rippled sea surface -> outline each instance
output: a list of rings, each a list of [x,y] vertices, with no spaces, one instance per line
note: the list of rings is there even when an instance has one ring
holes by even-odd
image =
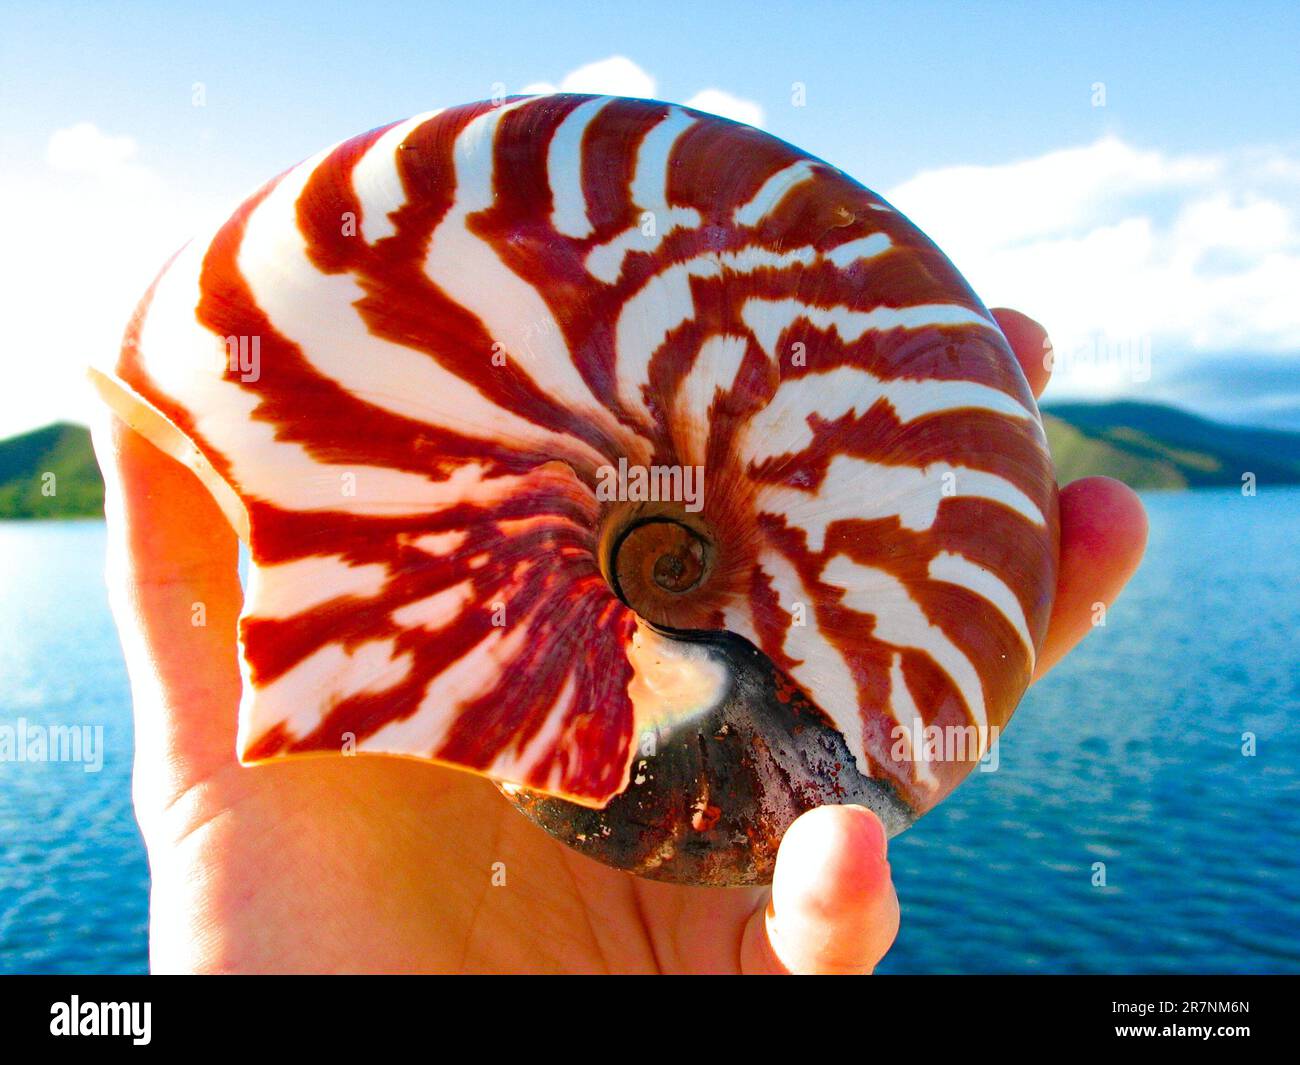
[[[883,972],[1300,972],[1300,492],[1278,490],[1247,498],[1230,491],[1146,496],[1152,528],[1147,560],[1122,600],[1070,660],[1030,692],[1000,745],[998,769],[974,774],[949,801],[892,844],[891,858],[903,906],[903,928]],[[88,774],[81,763],[0,763],[0,972],[132,972],[145,970],[148,871],[130,807],[131,727],[126,679],[102,588],[103,526],[92,523],[0,524],[0,724],[103,726],[103,769]]]

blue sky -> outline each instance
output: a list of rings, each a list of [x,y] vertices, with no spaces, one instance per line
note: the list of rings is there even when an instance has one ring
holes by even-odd
[[[13,213],[0,263],[0,291],[18,387],[0,397],[0,436],[58,417],[86,417],[76,367],[112,348],[136,297],[162,259],[208,214],[325,144],[411,113],[545,84],[715,103],[834,163],[894,201],[940,243],[990,304],[1012,304],[1046,321],[1059,345],[1059,398],[1117,396],[1177,402],[1232,421],[1300,426],[1300,5],[1254,3],[1233,9],[1205,4],[1074,5],[802,3],[532,4],[497,0],[470,4],[85,4],[0,4],[0,190]],[[804,107],[791,99],[795,82],[806,86]]]

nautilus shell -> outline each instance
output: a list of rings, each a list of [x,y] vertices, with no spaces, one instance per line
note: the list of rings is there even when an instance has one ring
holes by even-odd
[[[243,685],[237,752],[245,763],[328,752],[411,756],[488,775],[536,823],[587,855],[647,877],[708,885],[768,881],[781,835],[798,814],[821,803],[864,803],[897,833],[945,797],[984,753],[1028,686],[1056,583],[1057,519],[1053,472],[1032,392],[995,321],[941,252],[890,205],[836,169],[757,129],[665,103],[563,94],[460,106],[373,130],[320,153],[259,189],[215,232],[188,245],[167,264],[137,309],[113,371],[95,376],[102,394],[126,422],[198,473],[249,547],[250,565],[239,633]]]

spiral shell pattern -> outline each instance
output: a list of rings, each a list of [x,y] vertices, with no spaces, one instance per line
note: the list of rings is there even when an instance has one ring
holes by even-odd
[[[789,696],[840,734],[854,774],[880,783],[914,816],[934,806],[967,773],[1028,686],[1056,583],[1057,518],[1054,477],[1033,396],[995,321],[940,251],[890,205],[834,168],[758,130],[666,103],[561,94],[455,107],[377,129],[327,149],[262,187],[208,238],[191,242],[166,265],[131,320],[115,370],[97,382],[121,418],[198,472],[248,544],[251,560],[239,637],[244,686],[238,744],[244,762],[341,750],[407,755],[469,769],[539,794],[599,811],[654,768],[641,740],[706,714],[733,682],[730,666],[690,634],[732,633],[770,670],[778,700]],[[931,727],[968,729],[975,740],[960,757],[924,757],[917,747]],[[673,526],[638,534],[656,575],[667,550],[677,586],[644,579],[628,538],[648,521]]]

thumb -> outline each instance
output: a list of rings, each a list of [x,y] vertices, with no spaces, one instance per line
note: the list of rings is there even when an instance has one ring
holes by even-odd
[[[220,767],[235,764],[235,741],[241,684],[236,647],[237,620],[242,602],[236,538],[219,508],[192,472],[114,418],[102,413],[94,426],[94,444],[105,482],[108,543],[106,578],[131,683],[135,716],[136,794],[164,806],[198,780],[207,779]]]
[[[748,973],[869,974],[894,942],[899,925],[899,906],[891,879],[885,829],[876,815],[862,806],[823,806],[803,814],[786,832],[778,854],[770,901],[750,918],[742,947],[742,968]]]

